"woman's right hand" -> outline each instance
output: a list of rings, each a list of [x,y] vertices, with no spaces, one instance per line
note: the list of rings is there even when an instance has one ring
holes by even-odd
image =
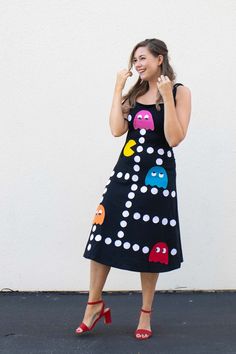
[[[124,87],[127,79],[128,77],[133,75],[133,72],[132,74],[131,70],[124,69],[120,70],[117,74],[116,84],[116,88],[118,88],[122,90],[123,90]]]

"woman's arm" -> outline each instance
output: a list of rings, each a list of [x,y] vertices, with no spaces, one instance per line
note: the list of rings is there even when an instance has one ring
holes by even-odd
[[[185,138],[187,131],[190,119],[191,111],[191,92],[189,88],[185,86],[178,86],[176,89],[176,106],[175,106],[173,94],[172,92],[163,98],[164,104],[164,130],[166,139],[171,147],[175,147]]]
[[[115,87],[110,114],[109,121],[111,131],[113,136],[117,137],[123,135],[128,129],[128,121],[124,118],[127,118],[127,114],[125,115],[122,109],[122,89],[116,85]]]
[[[117,137],[123,135],[128,129],[128,123],[127,119],[129,108],[127,111],[125,104],[122,107],[122,91],[128,78],[129,77],[133,75],[131,71],[127,69],[122,69],[117,73],[117,77],[113,96],[112,105],[110,113],[109,122],[111,131],[113,136]],[[126,108],[126,113],[125,111]]]

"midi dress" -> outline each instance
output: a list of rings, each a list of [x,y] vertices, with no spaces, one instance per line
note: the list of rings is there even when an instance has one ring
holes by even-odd
[[[170,271],[181,267],[183,260],[178,212],[178,204],[176,182],[176,163],[173,149],[168,143],[164,134],[164,103],[160,103],[161,111],[156,110],[156,104],[143,104],[137,101],[134,107],[130,109],[127,119],[128,123],[128,129],[125,141],[117,161],[107,182],[101,198],[98,202],[92,222],[90,231],[83,255],[84,257],[112,267],[133,271],[157,273]],[[174,103],[177,87],[182,83],[176,83],[173,88]]]

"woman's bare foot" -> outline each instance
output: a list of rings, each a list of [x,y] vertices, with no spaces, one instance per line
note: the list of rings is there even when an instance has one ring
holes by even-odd
[[[86,324],[86,326],[90,328],[94,321],[99,317],[103,304],[104,303],[99,303],[97,304],[93,304],[91,305],[87,304],[84,315],[82,322]],[[82,328],[81,331],[82,332],[83,332]],[[80,331],[79,329],[78,331]]]
[[[146,329],[151,331],[150,318],[150,313],[147,313],[141,312],[138,325],[137,330],[140,329]],[[143,338],[147,337],[147,334],[143,334],[141,335]]]

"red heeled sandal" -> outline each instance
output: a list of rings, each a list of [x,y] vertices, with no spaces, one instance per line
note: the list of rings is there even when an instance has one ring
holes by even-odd
[[[82,322],[78,328],[75,331],[76,334],[81,334],[85,332],[91,331],[99,320],[104,316],[104,323],[107,324],[111,323],[112,322],[111,317],[111,312],[110,308],[107,308],[104,310],[105,305],[103,300],[98,300],[100,301],[91,302],[87,302],[87,304],[92,304],[90,305],[101,303],[103,303],[103,305],[98,318],[94,321],[92,325],[89,327],[84,323]]]
[[[152,330],[142,329],[138,329],[135,331],[135,335],[136,339],[142,340],[150,338],[152,335]],[[147,313],[151,313],[152,311],[153,310],[148,311],[148,310],[141,309],[141,312]]]

